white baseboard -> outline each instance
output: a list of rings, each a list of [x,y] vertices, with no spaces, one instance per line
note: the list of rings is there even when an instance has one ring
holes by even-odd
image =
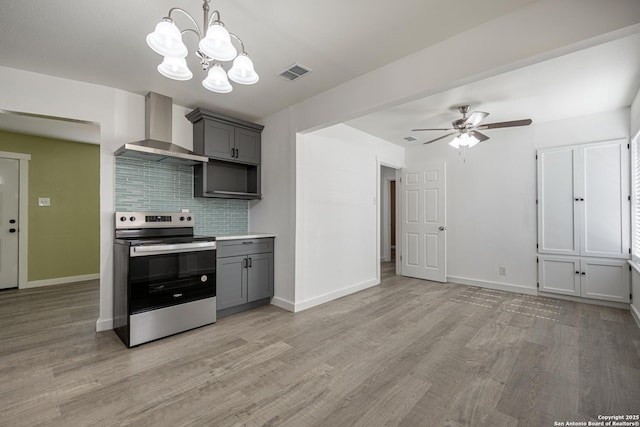
[[[580,297],[569,295],[559,294],[547,292],[538,292],[538,295],[544,297],[558,299],[575,302],[593,305],[603,306],[620,309],[626,310],[630,310],[630,304],[626,303],[611,301],[602,300]]]
[[[372,279],[367,281],[336,291],[302,301],[295,304],[294,312],[299,312],[330,301],[355,293],[380,284],[380,280]]]
[[[80,282],[99,279],[99,273],[91,274],[57,278],[40,280],[32,281],[27,282],[24,288],[32,288],[46,286],[64,284],[71,283]]]
[[[96,332],[99,332],[113,329],[113,319],[109,318],[110,319],[103,319],[99,318],[96,322]]]
[[[273,297],[271,300],[271,304],[275,306],[291,312],[295,312],[295,304],[291,302],[277,297]]]
[[[640,311],[632,304],[630,304],[630,310],[632,315],[635,320],[638,327],[640,328]]]
[[[523,294],[532,295],[537,295],[537,288],[525,287],[525,286],[502,283],[485,281],[466,278],[453,276],[447,276],[447,281],[453,283],[491,289]]]

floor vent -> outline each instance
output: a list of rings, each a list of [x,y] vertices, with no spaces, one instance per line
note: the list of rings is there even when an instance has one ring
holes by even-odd
[[[277,75],[289,81],[295,80],[311,72],[312,70],[302,65],[298,64],[293,64]]]
[[[417,139],[417,138],[410,136],[406,136],[408,137],[404,137],[403,139],[410,142],[418,140]]]

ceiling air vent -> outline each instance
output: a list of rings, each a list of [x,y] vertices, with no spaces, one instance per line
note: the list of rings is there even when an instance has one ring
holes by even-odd
[[[403,139],[410,142],[412,141],[416,141],[417,139],[417,138],[410,136],[406,136],[408,137],[404,137]]]
[[[277,75],[289,81],[295,80],[307,74],[312,71],[312,70],[307,67],[303,66],[299,64],[293,64],[286,69]]]

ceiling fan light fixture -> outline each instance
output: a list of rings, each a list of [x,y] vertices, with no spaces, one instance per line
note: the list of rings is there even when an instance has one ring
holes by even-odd
[[[479,140],[473,136],[466,133],[462,133],[457,136],[448,144],[452,147],[458,149],[461,147],[471,148],[472,147],[479,143]]]

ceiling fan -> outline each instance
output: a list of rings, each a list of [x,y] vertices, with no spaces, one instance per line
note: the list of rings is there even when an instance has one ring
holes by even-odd
[[[489,139],[489,137],[478,131],[481,130],[521,126],[526,126],[532,123],[532,119],[525,119],[512,121],[480,124],[490,113],[478,111],[473,112],[467,117],[470,105],[462,105],[457,107],[462,115],[462,118],[452,121],[452,128],[442,128],[414,129],[411,131],[454,131],[435,139],[423,143],[426,144],[432,143],[456,134],[456,137],[448,144],[455,148],[466,147],[472,147],[478,143]]]

